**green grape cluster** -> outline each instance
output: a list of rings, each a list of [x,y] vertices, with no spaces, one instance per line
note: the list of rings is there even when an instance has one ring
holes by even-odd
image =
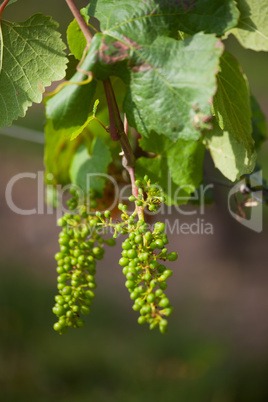
[[[76,212],[75,214],[67,213],[58,220],[58,225],[62,227],[59,237],[60,252],[56,253],[55,258],[57,262],[58,282],[57,286],[59,293],[55,298],[56,303],[53,309],[53,313],[58,317],[58,321],[54,325],[54,329],[61,334],[65,333],[69,327],[79,328],[86,324],[79,314],[85,315],[89,314],[93,300],[95,296],[94,290],[97,286],[95,279],[96,267],[96,261],[102,259],[104,254],[104,243],[112,246],[116,243],[114,239],[104,240],[97,232],[95,227],[96,221],[93,215],[88,212],[86,204],[78,205],[78,195],[75,191],[71,191],[73,196],[68,202],[69,209]],[[91,200],[90,203],[91,208],[96,206],[95,200]]]
[[[125,285],[128,289],[130,293],[130,297],[134,302],[133,309],[140,312],[140,317],[137,319],[139,324],[149,323],[151,330],[159,326],[160,333],[166,333],[168,322],[164,317],[170,316],[173,310],[168,299],[163,291],[167,288],[166,280],[172,275],[172,271],[166,268],[161,262],[166,260],[174,262],[177,258],[177,253],[174,252],[168,253],[166,246],[168,242],[167,236],[164,232],[165,228],[165,224],[161,222],[156,223],[152,231],[148,230],[148,225],[139,222],[131,228],[128,238],[122,244],[123,251],[119,263],[123,268],[123,273],[126,277]]]
[[[140,312],[140,317],[137,319],[139,324],[149,323],[151,329],[158,327],[161,333],[166,333],[168,323],[165,317],[169,317],[173,310],[168,299],[163,291],[167,288],[166,280],[172,275],[172,271],[160,262],[165,261],[175,261],[178,256],[175,252],[168,253],[166,246],[169,241],[165,232],[165,224],[161,222],[156,223],[151,231],[149,225],[144,222],[143,217],[143,213],[146,207],[151,211],[156,211],[164,200],[158,187],[151,184],[150,180],[145,175],[144,182],[136,181],[135,183],[138,188],[138,195],[129,197],[129,202],[135,202],[137,207],[134,213],[130,215],[127,212],[128,208],[127,205],[119,204],[118,207],[122,212],[121,217],[122,223],[113,224],[109,211],[105,211],[103,215],[99,212],[95,213],[98,220],[98,225],[109,226],[113,227],[115,231],[114,238],[121,234],[128,234],[128,238],[122,244],[123,251],[119,263],[123,268],[123,273],[126,277],[125,285],[128,289],[130,293],[130,297],[134,302],[133,309]]]

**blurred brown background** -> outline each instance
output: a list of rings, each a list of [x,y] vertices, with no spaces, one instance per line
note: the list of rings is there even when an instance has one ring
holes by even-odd
[[[169,281],[168,294],[174,306],[174,312],[170,319],[168,335],[164,336],[137,324],[137,314],[132,310],[128,292],[124,286],[125,280],[117,263],[120,250],[120,240],[115,248],[107,250],[105,258],[99,265],[97,276],[98,286],[92,312],[86,319],[86,327],[60,336],[52,330],[54,319],[51,311],[56,290],[56,276],[54,254],[58,251],[57,238],[59,229],[56,225],[56,215],[17,215],[8,208],[5,197],[6,185],[14,175],[23,172],[37,173],[44,171],[42,138],[38,133],[43,131],[44,113],[42,105],[36,105],[29,110],[26,118],[18,120],[13,131],[1,130],[0,141],[1,176],[0,189],[0,250],[0,401],[118,401],[243,402],[264,402],[268,400],[268,266],[267,262],[268,220],[267,207],[263,207],[264,227],[260,234],[245,228],[231,217],[227,209],[228,188],[214,185],[215,204],[206,206],[204,215],[184,216],[174,210],[172,215],[167,216],[172,227],[174,221],[193,223],[198,218],[213,225],[213,235],[172,235],[168,249],[179,251],[179,258],[175,265],[173,277]],[[252,89],[268,118],[268,105],[267,54],[246,51],[232,38],[225,46],[237,57],[249,79]],[[4,18],[17,21],[24,20],[37,11],[52,16],[59,21],[64,40],[64,32],[72,17],[64,1],[35,2],[27,0],[23,6],[19,2],[6,10]],[[20,208],[31,209],[37,206],[37,180],[23,179],[14,186],[13,199]],[[267,142],[259,155],[264,177],[268,178]],[[221,177],[209,164],[209,176]],[[33,135],[33,141],[13,138],[19,136]],[[81,8],[87,1],[76,1]]]

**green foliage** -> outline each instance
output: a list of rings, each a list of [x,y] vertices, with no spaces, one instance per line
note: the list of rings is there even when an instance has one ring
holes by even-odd
[[[68,201],[69,210],[79,212],[75,216],[68,213],[58,224],[63,227],[60,237],[60,254],[57,254],[60,293],[53,311],[60,319],[53,327],[62,334],[69,326],[81,327],[84,323],[79,314],[89,314],[93,288],[95,288],[95,259],[101,259],[103,241],[95,228],[114,228],[114,238],[121,234],[130,236],[123,244],[122,257],[119,262],[127,279],[126,286],[130,291],[135,310],[140,311],[139,323],[149,322],[151,330],[158,326],[161,332],[166,333],[167,321],[163,316],[169,316],[172,310],[163,291],[171,272],[156,260],[175,261],[177,253],[167,253],[165,227],[160,221],[151,231],[144,221],[144,209],[154,213],[165,200],[168,205],[186,203],[202,182],[205,148],[209,150],[215,165],[227,179],[234,181],[255,169],[257,151],[267,136],[264,116],[254,96],[250,94],[249,85],[238,61],[224,50],[223,40],[232,32],[245,47],[257,50],[267,50],[267,2],[263,0],[162,0],[93,0],[80,12],[93,35],[88,48],[78,20],[71,21],[67,31],[67,39],[70,51],[66,80],[45,100],[47,123],[45,129],[45,163],[48,183],[77,185],[84,194],[82,206],[78,205],[78,195]],[[65,46],[56,30],[56,22],[37,13],[24,23],[13,23],[1,20],[0,45],[0,126],[9,125],[19,116],[23,116],[32,102],[40,102],[45,86],[64,77],[67,60],[63,52]],[[126,204],[117,206],[122,211],[121,222],[113,223],[111,211],[107,210],[104,215],[96,211],[97,201],[88,207],[89,186],[102,205],[108,202],[105,177],[109,171],[119,183],[128,182],[123,168],[128,171],[131,181],[132,194],[128,200],[135,203],[134,214],[128,215]],[[98,118],[95,113],[100,99]],[[122,120],[123,112],[126,117],[125,126]],[[120,145],[124,153],[119,154]],[[50,198],[55,199],[52,190]],[[112,238],[106,244],[113,244]]]
[[[176,202],[177,205],[185,203],[192,193],[199,185],[202,180],[202,167],[205,148],[201,142],[193,141],[178,140],[175,144],[170,140],[151,132],[150,138],[144,138],[140,141],[140,145],[143,150],[156,154],[153,158],[142,157],[137,160],[136,171],[138,178],[142,178],[145,172],[149,175],[154,182],[160,185],[164,193],[167,204],[171,205]]]
[[[86,46],[86,40],[75,18],[69,25],[67,31],[67,39],[68,45],[72,54],[77,58],[75,59],[81,60],[83,55],[84,50]],[[81,13],[81,14],[85,14],[82,8]],[[85,20],[87,19],[86,17]]]
[[[142,2],[138,0],[125,1],[111,0],[92,0],[88,7],[88,15],[96,17],[100,21],[102,31],[113,31],[113,35],[118,37],[125,33],[125,30],[131,29],[131,39],[136,40],[142,38],[150,42],[160,35],[172,35],[177,36],[178,29],[192,35],[198,32],[203,31],[220,35],[237,24],[239,13],[233,1],[231,0],[217,0],[212,2],[209,0],[195,0],[179,1],[175,0],[167,1],[159,1],[155,0]]]
[[[256,152],[249,160],[247,152],[243,144],[239,143],[231,133],[227,131],[223,130],[214,121],[214,127],[211,131],[206,133],[204,142],[207,146],[210,151],[212,157],[216,167],[220,170],[225,177],[232,181],[238,180],[240,176],[244,174],[251,173],[254,169],[256,161]]]
[[[214,132],[208,134],[211,141],[209,146],[212,152],[215,164],[228,179],[234,180],[239,178],[242,174],[249,173],[254,169],[256,158],[252,136],[251,110],[248,83],[238,63],[231,54],[224,52],[221,58],[220,69],[217,78],[218,89],[213,101],[213,110],[217,123],[214,123]],[[231,158],[234,163],[234,172],[231,168],[232,164],[225,163]],[[219,135],[219,128],[224,131],[223,135]],[[221,146],[223,154],[220,152]]]
[[[111,155],[109,149],[103,142],[100,138],[97,138],[93,146],[91,155],[88,154],[88,150],[85,146],[81,146],[77,151],[73,159],[70,170],[70,175],[72,183],[77,185],[84,191],[85,195],[90,188],[94,189],[98,196],[102,196],[103,189],[105,186],[105,177],[102,177],[102,175],[107,173],[108,166],[112,160]]]
[[[241,14],[239,20],[238,26],[231,30],[230,33],[234,34],[241,44],[246,48],[258,51],[268,51],[268,26],[267,22],[268,14],[268,2],[265,0],[237,0],[237,5]]]
[[[6,126],[10,126],[14,120],[25,115],[27,109],[34,102],[41,103],[43,91],[45,87],[50,85],[52,81],[62,79],[65,74],[67,60],[63,52],[65,46],[56,30],[58,24],[49,17],[44,16],[40,14],[36,14],[23,23],[14,23],[6,21],[1,21],[0,30],[0,91],[1,95],[0,102],[0,127]]]
[[[76,136],[82,131],[82,126],[87,120],[89,114],[92,109],[94,95],[96,88],[96,80],[93,79],[87,83],[88,77],[80,71],[77,71],[70,80],[68,85],[46,101],[46,110],[47,118],[53,120],[53,125],[56,130],[62,130],[63,128],[66,136]],[[91,60],[87,56],[80,68],[85,71],[89,71],[91,66]]]

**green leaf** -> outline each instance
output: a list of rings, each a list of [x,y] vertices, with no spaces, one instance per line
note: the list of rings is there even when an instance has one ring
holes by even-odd
[[[215,75],[222,50],[222,46],[214,36],[201,33],[182,41],[177,41],[173,39],[161,37],[156,39],[151,46],[140,47],[137,52],[139,57],[135,67],[131,68],[129,87],[124,104],[124,109],[127,115],[130,125],[135,127],[143,136],[148,136],[151,131],[155,131],[168,137],[174,141],[180,138],[188,140],[199,138],[200,133],[199,129],[203,122],[207,121],[211,115],[210,103],[216,89],[216,79]],[[196,65],[198,59],[198,69]]]
[[[88,15],[94,16],[100,20],[102,31],[111,32],[117,37],[122,34],[128,33],[127,37],[138,42],[142,38],[150,42],[158,36],[163,35],[169,36],[173,34],[177,37],[177,31],[180,30],[189,34],[193,34],[202,31],[209,33],[214,33],[220,35],[237,24],[239,13],[233,0],[173,0],[167,1],[152,0],[148,1],[132,0],[92,0],[87,8]]]
[[[242,72],[239,64],[232,55],[225,51],[221,58],[219,72],[217,76],[218,89],[213,101],[213,111],[217,121],[221,129],[230,133],[230,134],[234,140],[242,145],[246,152],[249,160],[251,160],[251,158],[254,153],[254,142],[251,135],[252,131],[250,97],[247,79]]]
[[[95,117],[96,116],[97,108],[99,104],[99,99],[97,99],[94,103],[93,107],[93,111],[92,114],[93,112],[93,117]]]
[[[231,33],[238,39],[242,46],[253,50],[260,51],[268,51],[268,4],[267,0],[237,0],[237,4],[241,14],[238,25],[228,33]]]
[[[98,196],[102,196],[102,193],[105,185],[107,170],[108,166],[112,160],[111,155],[109,149],[103,142],[100,138],[97,138],[95,142],[93,148],[92,153],[90,156],[86,147],[84,146],[79,147],[75,155],[71,166],[70,173],[72,183],[80,186],[84,193],[87,194],[92,187],[95,190]]]
[[[259,104],[256,99],[253,95],[251,95],[250,100],[251,100],[252,120],[252,125],[253,129],[252,136],[255,142],[255,150],[259,150],[262,145],[262,144],[267,138],[267,125],[265,116],[261,109]]]
[[[46,168],[46,175],[51,174],[53,175],[50,181],[54,184],[59,184],[64,185],[70,183],[69,170],[73,156],[81,143],[78,141],[71,142],[66,136],[64,130],[58,131],[54,130],[53,124],[51,120],[47,120],[45,128],[45,153],[44,160]]]
[[[249,158],[247,150],[243,144],[238,142],[232,134],[227,131],[222,131],[215,120],[213,130],[207,132],[204,142],[209,150],[215,165],[225,177],[232,181],[238,180],[241,175],[251,173],[254,169],[256,161],[256,155],[255,151]]]
[[[192,1],[158,1],[142,2],[135,0],[129,2],[100,0],[89,4],[88,13],[100,19],[103,33],[94,35],[89,52],[92,58],[93,70],[97,78],[104,80],[111,75],[117,75],[126,83],[128,88],[124,104],[124,109],[130,124],[146,137],[152,130],[167,136],[175,141],[179,138],[188,139],[197,139],[200,135],[199,131],[211,116],[210,103],[216,89],[216,82],[215,75],[218,68],[219,58],[222,52],[222,46],[215,36],[199,33],[185,40],[178,41],[163,35],[173,35],[178,36],[178,28],[187,32],[186,21],[193,25],[198,33],[202,28],[208,32],[213,31],[204,27],[208,21],[222,21],[218,14],[219,10],[224,11],[227,6],[228,21],[232,20],[232,12],[238,14],[232,1],[217,2],[209,2],[204,0]],[[196,65],[198,59],[198,70]]]
[[[88,117],[88,118],[85,123],[72,133],[71,137],[70,138],[71,141],[77,138],[89,124],[91,122],[94,120],[99,102],[99,99],[97,99],[94,103],[92,115]]]
[[[75,57],[79,60],[82,58],[84,50],[86,46],[86,40],[84,35],[76,19],[74,19],[69,25],[67,29],[67,40],[70,50]],[[82,9],[81,12],[85,20],[87,23],[88,17],[85,13],[85,9]]]
[[[51,119],[56,130],[64,129],[67,136],[71,135],[82,127],[87,119],[90,111],[92,108],[96,86],[96,81],[93,79],[90,83],[84,84],[88,77],[78,70],[71,79],[69,85],[67,85],[52,97],[46,101],[46,110],[47,118]],[[81,66],[84,71],[90,71],[91,67],[91,59],[87,56]],[[77,82],[81,84],[71,84]]]
[[[187,202],[193,192],[201,184],[203,173],[203,161],[205,148],[202,143],[195,141],[185,141],[181,139],[174,143],[165,137],[152,132],[150,138],[141,138],[140,145],[144,151],[156,153],[156,157],[150,158],[142,157],[137,160],[136,165],[136,169],[137,177],[142,178],[146,173],[150,177],[152,181],[159,184],[163,190],[168,205],[175,204],[181,204]]]
[[[42,99],[42,95],[45,87],[50,85],[52,81],[62,79],[65,74],[67,60],[64,54],[63,50],[65,46],[56,30],[58,24],[49,17],[44,16],[40,14],[36,14],[25,22],[19,23],[14,23],[6,21],[1,21],[0,30],[0,91],[1,95],[0,100],[0,128],[11,125],[13,120],[24,116],[28,108],[34,102],[39,103]]]

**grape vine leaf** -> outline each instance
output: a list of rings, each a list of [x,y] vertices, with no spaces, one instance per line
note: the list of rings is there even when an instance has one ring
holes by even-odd
[[[231,137],[238,143],[242,145],[245,151],[249,166],[252,166],[251,159],[255,160],[254,142],[252,136],[251,110],[250,101],[250,96],[247,79],[242,72],[239,64],[232,55],[227,52],[224,52],[220,60],[220,67],[217,79],[218,89],[213,100],[213,114],[215,115],[218,125],[224,132],[228,132]],[[225,134],[223,139],[227,138]]]
[[[220,128],[216,121],[213,122],[213,130],[208,131],[205,137],[204,142],[209,150],[215,165],[225,177],[232,181],[238,180],[241,175],[251,173],[254,169],[256,161],[256,152],[253,153],[249,159],[245,146],[237,141],[233,135],[227,131]]]
[[[150,158],[142,157],[136,160],[136,170],[137,177],[142,178],[146,172],[153,182],[158,184],[162,189],[168,205],[174,204],[179,205],[187,202],[193,192],[200,184],[202,180],[203,168],[203,161],[205,148],[203,144],[198,141],[187,141],[180,139],[175,143],[162,135],[151,133],[150,139],[144,137],[139,141],[142,149],[148,152],[152,152],[156,155]]]
[[[74,19],[69,25],[67,29],[67,40],[70,50],[75,57],[75,58],[79,60],[82,58],[84,50],[86,46],[86,40],[84,35],[76,19]],[[79,10],[87,23],[88,17],[85,9],[84,9]]]
[[[267,138],[267,125],[265,116],[261,109],[259,104],[256,99],[252,94],[250,98],[251,103],[252,117],[252,127],[253,129],[252,136],[254,140],[255,144],[255,149],[258,150],[261,148],[262,144]]]
[[[67,60],[63,51],[66,46],[62,41],[59,34],[56,30],[58,24],[49,17],[39,14],[31,16],[27,21],[20,23],[15,23],[1,20],[0,27],[0,108],[1,112],[0,121],[0,128],[11,125],[13,120],[24,116],[28,108],[34,102],[39,103],[42,99],[42,95],[45,87],[50,85],[52,81],[59,80],[64,78]]]
[[[96,138],[93,147],[91,155],[89,155],[87,148],[84,146],[80,146],[76,153],[74,157],[71,165],[70,172],[71,182],[79,186],[83,190],[84,194],[88,194],[89,190],[93,188],[96,192],[97,196],[102,196],[102,193],[105,186],[105,182],[107,178],[107,169],[109,165],[112,160],[110,152],[108,147],[104,143],[101,138]]]
[[[65,129],[65,136],[71,136],[75,131],[78,135],[82,130],[81,128],[86,122],[89,114],[92,109],[96,87],[96,80],[94,79],[88,83],[87,81],[88,77],[80,71],[77,71],[70,80],[68,85],[67,85],[44,103],[46,103],[46,112],[47,118],[52,120],[55,129],[60,130]],[[81,66],[81,69],[85,71],[90,71],[91,67],[91,59],[87,56]]]
[[[239,40],[240,44],[246,48],[258,51],[268,51],[268,4],[267,0],[237,0],[237,5],[241,13],[238,25],[227,33],[231,33]]]
[[[127,37],[138,42],[142,39],[146,39],[150,42],[156,37],[162,35],[174,35],[177,37],[179,30],[191,34],[203,31],[207,33],[214,33],[221,35],[236,25],[239,17],[239,12],[233,0],[160,0],[147,0],[143,1],[137,0],[91,0],[89,5],[86,8],[89,16],[94,16],[100,21],[102,31],[106,32],[113,32],[116,36],[123,34],[127,31],[133,33]]]
[[[145,47],[139,51],[141,64],[132,68],[130,82],[124,103],[124,106],[130,125],[136,127],[139,132],[145,136],[149,136],[151,131],[156,131],[175,141],[179,138],[187,140],[196,139],[201,135],[199,129],[202,124],[209,120],[211,113],[210,103],[216,90],[216,81],[215,74],[218,67],[218,61],[223,47],[214,36],[200,33],[183,41],[177,41],[171,38],[157,38],[150,47]],[[196,69],[196,58],[200,61]]]
[[[52,174],[52,179],[50,180],[54,185],[58,184],[63,185],[70,183],[69,169],[71,164],[72,159],[77,149],[81,144],[79,140],[72,142],[66,137],[64,130],[55,131],[52,120],[47,119],[45,130],[45,151],[44,160],[46,168],[46,174]]]
[[[172,38],[158,37],[150,44],[146,45],[134,43],[125,38],[117,40],[108,35],[96,34],[93,39],[88,55],[92,57],[92,70],[99,79],[105,79],[110,75],[117,75],[127,84],[127,91],[123,107],[131,126],[135,127],[143,136],[148,136],[151,130],[163,134],[175,141],[179,138],[188,139],[197,139],[200,135],[199,127],[211,117],[210,103],[216,90],[216,79],[215,75],[218,68],[219,58],[223,50],[221,42],[213,35],[207,35],[200,33],[183,41],[178,41]],[[199,61],[198,70],[196,66],[196,60],[197,56]]]

